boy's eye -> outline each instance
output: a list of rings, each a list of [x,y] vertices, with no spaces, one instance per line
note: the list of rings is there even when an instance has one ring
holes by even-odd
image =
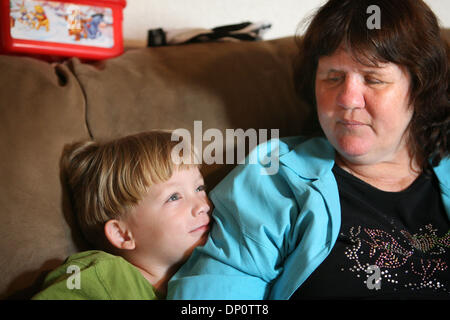
[[[198,192],[205,191],[206,189],[206,185],[202,185],[200,186],[195,190]]]
[[[168,202],[170,202],[175,201],[180,199],[180,195],[177,193],[173,194],[172,194],[167,201]]]

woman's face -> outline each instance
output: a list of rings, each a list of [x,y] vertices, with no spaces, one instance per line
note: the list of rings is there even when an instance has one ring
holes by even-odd
[[[382,64],[378,67],[368,67],[358,62],[346,50],[338,49],[333,55],[320,58],[316,75],[315,88],[318,116],[322,128],[327,138],[341,156],[354,163],[361,164],[374,164],[384,161],[391,161],[401,153],[407,151],[407,129],[413,114],[413,109],[409,102],[410,77],[408,73],[397,65],[392,63]]]

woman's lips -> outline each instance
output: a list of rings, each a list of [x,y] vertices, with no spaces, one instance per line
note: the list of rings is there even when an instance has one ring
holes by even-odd
[[[347,120],[343,119],[345,120],[340,120],[337,122],[345,126],[354,127],[359,126],[363,126],[368,125],[364,123],[359,121],[353,120]]]

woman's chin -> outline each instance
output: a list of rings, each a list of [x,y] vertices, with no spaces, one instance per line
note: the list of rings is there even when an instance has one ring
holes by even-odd
[[[359,158],[363,157],[369,153],[370,149],[370,144],[367,139],[359,137],[350,137],[346,136],[338,139],[336,147],[337,150],[342,156],[352,158]]]

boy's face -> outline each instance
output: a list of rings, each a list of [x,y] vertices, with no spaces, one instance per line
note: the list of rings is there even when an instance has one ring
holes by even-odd
[[[209,232],[210,216],[211,207],[206,192],[203,178],[198,168],[175,170],[172,176],[168,181],[151,186],[149,192],[133,211],[124,219],[131,229],[136,246],[136,253],[150,258],[151,262],[163,266],[174,265],[187,259],[195,247],[205,243]]]

